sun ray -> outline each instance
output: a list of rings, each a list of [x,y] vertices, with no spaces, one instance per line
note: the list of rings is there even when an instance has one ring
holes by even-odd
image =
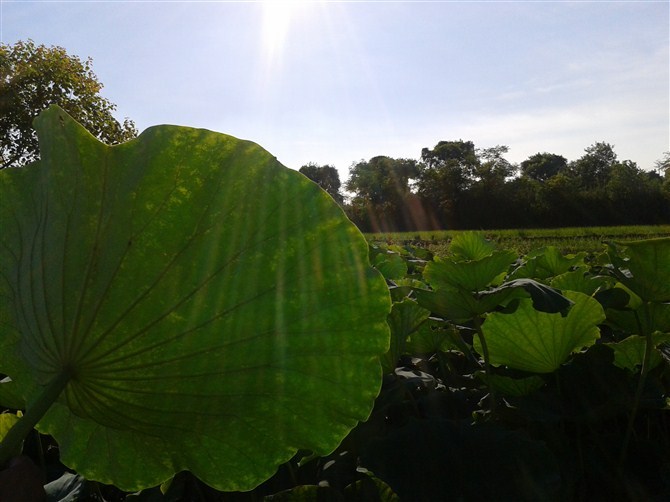
[[[269,69],[280,65],[287,41],[289,35],[293,25],[307,11],[306,7],[315,3],[307,0],[290,0],[282,1],[272,0],[262,1],[262,48],[266,65]]]

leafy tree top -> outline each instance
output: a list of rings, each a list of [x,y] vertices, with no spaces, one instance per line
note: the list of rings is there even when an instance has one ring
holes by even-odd
[[[0,168],[20,167],[39,159],[37,135],[33,127],[33,121],[38,114],[52,104],[58,104],[100,140],[109,144],[118,144],[138,135],[133,121],[127,119],[121,124],[112,116],[117,106],[99,94],[103,86],[93,72],[91,57],[83,61],[75,56],[68,55],[65,49],[57,46],[49,47],[35,44],[31,39],[13,44],[0,44]]]
[[[437,165],[451,161],[455,161],[462,167],[472,170],[479,164],[474,143],[470,141],[457,140],[459,141],[440,141],[433,149],[423,148],[421,154],[421,159],[426,165],[429,168],[437,167]]]
[[[346,189],[376,205],[388,203],[395,204],[403,201],[410,192],[409,179],[415,179],[419,174],[419,169],[416,161],[409,159],[395,159],[385,156],[376,156],[367,161],[360,161],[350,169],[350,177],[346,184]]]
[[[560,155],[545,152],[534,154],[520,164],[522,174],[538,181],[545,181],[554,176],[566,170],[568,163],[566,158]]]
[[[344,197],[340,191],[341,187],[341,183],[337,169],[333,166],[329,165],[319,165],[311,162],[299,168],[299,172],[303,174],[316,183],[323,189],[332,196],[334,200],[341,204],[344,202]]]
[[[577,160],[571,163],[569,167],[574,175],[579,179],[583,187],[588,189],[605,186],[610,176],[612,167],[617,161],[617,156],[614,150],[614,146],[608,143],[602,142],[597,142],[585,149],[585,154]]]

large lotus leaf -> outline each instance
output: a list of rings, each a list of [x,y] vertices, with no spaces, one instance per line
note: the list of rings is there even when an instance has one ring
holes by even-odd
[[[538,373],[551,373],[569,358],[571,353],[584,347],[592,345],[599,336],[599,325],[606,317],[599,303],[592,298],[577,292],[566,292],[566,297],[574,302],[566,316],[556,313],[548,313],[535,310],[530,299],[520,299],[518,309],[513,314],[493,313],[488,316],[482,327],[486,339],[491,365],[505,365],[511,368]],[[483,353],[478,337],[474,344],[477,351]]]
[[[554,277],[549,281],[551,286],[559,290],[563,290],[578,291],[591,296],[600,291],[604,291],[613,287],[614,281],[611,277],[605,276],[596,276],[588,275],[581,269],[563,273]]]
[[[611,261],[617,269],[617,278],[645,301],[670,302],[670,238],[659,238],[646,240],[615,243],[621,247],[626,247],[623,253],[615,245],[610,245],[609,250]]]
[[[380,271],[385,278],[390,280],[402,278],[406,276],[408,271],[407,264],[403,258],[399,254],[390,252],[386,253],[379,253],[374,260],[374,265],[376,269]]]
[[[555,246],[548,246],[530,252],[526,257],[526,263],[517,269],[511,274],[511,278],[530,278],[543,280],[563,274],[571,270],[572,268],[584,266],[584,260],[586,253],[579,253],[575,255],[563,256]]]
[[[626,338],[620,342],[607,344],[614,352],[614,364],[619,367],[633,371],[638,367],[642,366],[647,342],[646,337],[634,335]],[[655,332],[652,335],[653,348],[650,354],[650,360],[647,368],[652,369],[659,365],[663,360],[660,352],[655,348],[664,343],[670,342],[670,333]]]
[[[472,318],[477,312],[477,301],[474,296],[467,292],[450,289],[443,289],[435,291],[431,291],[422,289],[416,289],[415,293],[419,305],[434,314],[455,321],[464,321]]]
[[[607,324],[614,328],[625,332],[631,334],[643,335],[648,333],[652,333],[656,331],[670,333],[670,303],[649,303],[651,304],[642,305],[634,309],[619,310],[610,308],[606,309],[607,320]],[[619,288],[615,288],[616,290],[623,291]]]
[[[542,377],[535,375],[523,378],[515,378],[494,374],[488,375],[483,371],[478,371],[475,375],[502,396],[519,397],[526,396],[538,390],[543,387],[545,383]]]
[[[531,279],[521,278],[508,281],[496,288],[492,289],[481,295],[483,297],[490,295],[499,295],[508,290],[524,290],[529,294],[532,299],[533,307],[537,310],[548,313],[565,312],[573,303],[558,290]]]
[[[424,277],[435,289],[450,288],[460,288],[470,291],[479,291],[503,278],[509,266],[516,258],[515,252],[507,251],[498,251],[475,261],[457,261],[437,258],[433,261],[427,264],[424,270]]]
[[[395,369],[398,359],[405,349],[407,338],[420,327],[429,316],[430,312],[418,305],[416,301],[406,298],[400,302],[393,303],[392,310],[387,319],[391,333],[391,338],[389,351],[381,358],[383,369],[385,373],[391,373]]]
[[[482,259],[492,254],[495,250],[495,244],[476,232],[463,232],[456,235],[452,240],[449,249],[450,253],[458,260],[467,261],[474,261]]]
[[[22,409],[25,405],[24,401],[20,396],[16,394],[16,386],[12,381],[10,377],[4,377],[0,382],[0,411],[4,408]]]
[[[442,289],[431,291],[417,288],[414,293],[420,306],[437,315],[456,322],[463,322],[491,311],[500,306],[504,306],[516,298],[522,298],[528,296],[522,287],[500,287],[480,295],[473,294],[462,289]]]
[[[323,455],[333,450],[356,423],[367,418],[381,384],[380,356],[388,350],[390,298],[382,276],[369,266],[367,241],[331,199],[303,175],[288,169],[256,144],[213,132],[173,126],[152,127],[131,142],[112,147],[101,144],[60,109],[53,106],[36,119],[42,161],[27,168],[0,172],[2,245],[0,371],[11,376],[30,408],[38,393],[65,374],[66,387],[37,426],[58,440],[63,462],[86,477],[132,490],[159,484],[180,470],[188,470],[219,490],[249,490],[267,478],[300,447]]]
[[[464,353],[469,353],[470,351],[461,336],[457,328],[452,324],[433,319],[429,319],[410,335],[406,345],[407,352],[411,354],[431,354],[437,352],[446,352],[452,350],[459,350]]]

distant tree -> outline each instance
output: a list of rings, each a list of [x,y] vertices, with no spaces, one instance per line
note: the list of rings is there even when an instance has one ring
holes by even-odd
[[[505,145],[498,145],[494,147],[481,149],[476,149],[478,163],[475,168],[475,175],[478,182],[488,185],[494,184],[499,185],[505,182],[506,179],[512,177],[517,171],[517,166],[511,163],[503,156],[509,152],[509,147]]]
[[[61,47],[36,46],[32,40],[18,42],[12,45],[0,44],[0,168],[19,167],[38,159],[39,155],[37,137],[32,125],[33,119],[43,110],[53,103],[59,105],[102,141],[111,144],[119,143],[137,136],[137,131],[133,122],[127,118],[121,125],[113,116],[116,106],[98,94],[103,87],[92,70],[92,61],[89,57],[84,63],[77,56],[71,56]]]
[[[467,228],[500,228],[504,226],[509,226],[513,216],[514,195],[511,190],[512,185],[508,183],[517,170],[517,166],[508,161],[505,157],[509,150],[508,146],[498,145],[490,148],[476,149],[477,163],[474,169],[474,178],[469,187],[461,197],[462,202],[459,208],[460,212],[458,220],[460,226]]]
[[[423,148],[421,156],[423,166],[416,184],[417,192],[427,206],[432,208],[447,228],[459,228],[459,208],[463,195],[470,187],[475,178],[479,162],[473,142],[460,140],[459,141],[440,141],[433,149]]]
[[[560,155],[545,152],[534,154],[522,162],[520,166],[523,175],[533,179],[543,182],[556,175],[566,170],[568,163],[566,158]]]
[[[670,199],[670,151],[664,153],[664,158],[657,160],[655,164],[656,170],[663,180],[662,183],[662,188],[666,195],[669,201]]]
[[[457,140],[459,141],[440,141],[433,149],[423,148],[421,154],[421,159],[428,169],[435,168],[446,162],[456,162],[461,169],[470,177],[473,173],[475,168],[478,164],[478,160],[476,150],[473,142],[469,141]]]
[[[655,162],[655,172],[661,177],[664,189],[670,194],[670,150],[663,153],[663,157]]]
[[[333,166],[329,165],[320,165],[310,162],[299,169],[300,172],[318,184],[323,189],[332,196],[334,200],[340,204],[343,204],[344,198],[340,190],[341,188],[341,183],[337,169]]]
[[[404,228],[404,216],[407,200],[411,195],[410,180],[416,178],[419,174],[419,168],[416,161],[411,159],[396,159],[384,156],[378,156],[366,161],[361,161],[350,167],[350,176],[345,185],[346,189],[354,194],[351,201],[352,209],[358,216],[358,221],[368,221],[364,226],[368,226],[373,230],[395,230]]]
[[[611,170],[610,177],[606,186],[607,195],[610,203],[612,218],[616,224],[645,224],[662,223],[670,221],[670,200],[663,194],[662,179],[656,172],[648,172],[639,168],[635,162],[627,160],[613,164]]]
[[[539,208],[541,226],[553,227],[582,226],[587,223],[596,224],[592,221],[588,221],[589,209],[583,207],[581,197],[579,181],[564,170],[549,178],[544,182],[538,182],[539,188],[536,207]]]
[[[572,172],[580,181],[583,188],[590,189],[602,187],[608,182],[612,167],[617,161],[617,157],[613,145],[603,142],[598,142],[585,149],[585,154],[577,160],[571,163],[569,167]]]

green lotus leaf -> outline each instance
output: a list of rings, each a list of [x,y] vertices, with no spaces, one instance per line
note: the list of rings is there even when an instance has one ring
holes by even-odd
[[[407,274],[408,269],[405,260],[398,254],[388,252],[390,253],[381,253],[376,256],[373,263],[376,269],[379,270],[386,279],[399,279],[405,277]]]
[[[407,338],[420,327],[428,317],[431,312],[419,306],[416,301],[406,298],[400,302],[393,303],[392,310],[387,321],[390,327],[391,335],[391,339],[389,351],[381,358],[383,369],[385,373],[392,373],[396,366],[399,356],[404,352],[406,344]]]
[[[596,292],[608,290],[608,288],[613,288],[614,282],[612,278],[605,276],[594,276],[585,274],[584,270],[580,269],[563,273],[554,277],[549,283],[553,287],[560,290],[568,290],[581,292],[590,296],[594,295]]]
[[[418,329],[411,334],[407,342],[406,348],[408,353],[413,354],[430,354],[438,352],[446,352],[452,350],[458,350],[464,353],[469,353],[470,350],[463,340],[458,330],[454,325],[438,321],[432,322],[430,320],[422,324]]]
[[[504,396],[517,397],[521,397],[526,396],[542,388],[545,384],[543,378],[536,375],[522,378],[515,378],[494,374],[488,375],[483,371],[478,371],[475,375],[498,393]]]
[[[219,491],[248,490],[263,482],[301,447],[322,455],[333,451],[352,427],[368,417],[381,384],[380,356],[388,350],[390,297],[383,277],[369,265],[366,240],[328,195],[301,174],[286,168],[256,144],[209,131],[173,126],[153,126],[134,141],[113,147],[102,144],[57,107],[51,107],[34,121],[40,141],[41,161],[26,168],[0,172],[1,280],[0,372],[10,375],[30,409],[48,408],[37,429],[54,436],[59,443],[62,462],[86,477],[132,491],[159,484],[181,470],[188,470]]]
[[[645,337],[634,335],[626,338],[620,342],[607,344],[614,352],[614,364],[618,367],[634,371],[643,364],[644,355],[647,341]],[[651,358],[649,362],[649,370],[657,367],[663,360],[660,352],[655,348],[664,343],[670,342],[670,333],[656,332],[652,334],[652,341],[654,348],[651,352]]]
[[[542,280],[564,274],[574,268],[585,266],[584,258],[586,257],[586,253],[582,252],[575,255],[563,256],[556,246],[547,246],[532,251],[525,257],[526,262],[511,274],[511,278],[530,278]]]
[[[645,301],[670,302],[670,237],[609,244],[609,252],[612,263],[616,268],[615,273],[618,279]]]
[[[414,293],[420,306],[437,315],[456,322],[462,322],[494,310],[500,306],[505,306],[516,298],[523,298],[528,296],[524,288],[511,286],[497,288],[478,295],[461,289],[442,289],[431,291],[417,288]]]
[[[481,295],[483,297],[490,295],[499,295],[504,292],[510,290],[525,290],[532,299],[533,307],[537,310],[549,313],[564,312],[568,310],[573,303],[565,296],[560,291],[532,279],[522,278],[509,281],[504,283],[496,288],[492,289]]]
[[[435,289],[450,288],[460,288],[470,291],[479,291],[494,283],[499,283],[504,277],[509,266],[516,258],[516,254],[511,251],[497,251],[476,261],[457,261],[437,257],[426,265],[424,271],[424,277]]]
[[[23,409],[25,406],[25,402],[20,396],[16,394],[16,385],[12,381],[10,377],[4,377],[0,382],[0,409],[4,408]]]
[[[655,331],[670,333],[670,303],[651,303],[646,305],[642,305],[634,309],[629,309],[622,310],[609,308],[605,310],[607,317],[607,324],[616,329],[631,334],[635,334],[643,336],[647,333],[652,333]],[[620,291],[624,291],[619,288],[614,288]]]
[[[20,420],[20,417],[15,414],[11,413],[0,413],[0,440],[5,437],[5,436],[12,426]]]
[[[434,314],[455,321],[464,321],[472,318],[475,314],[477,310],[477,301],[470,293],[449,289],[443,289],[435,291],[431,291],[422,289],[417,289],[414,293],[417,299],[419,305]]]
[[[463,232],[458,234],[453,238],[449,248],[450,253],[459,261],[476,261],[484,258],[492,254],[495,250],[495,244],[476,232]]]
[[[513,314],[493,313],[488,316],[482,327],[488,347],[491,365],[505,365],[511,368],[538,373],[551,373],[567,360],[571,353],[593,344],[599,336],[599,325],[606,317],[599,303],[589,296],[576,292],[566,292],[565,296],[574,303],[564,317],[559,313],[548,313],[535,310],[531,299],[520,299],[518,309]],[[481,342],[476,337],[474,345],[477,352],[482,353]]]

